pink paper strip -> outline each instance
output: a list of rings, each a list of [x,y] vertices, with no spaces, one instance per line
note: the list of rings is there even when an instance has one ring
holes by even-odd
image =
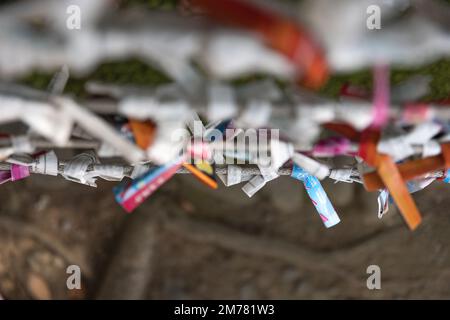
[[[11,172],[9,171],[0,171],[0,184],[7,183],[5,182],[11,181]]]
[[[11,167],[11,181],[15,181],[23,179],[29,176],[30,175],[29,168],[26,166],[19,165],[15,164],[12,164]]]
[[[317,142],[317,144],[313,147],[312,154],[314,156],[333,156],[342,155],[350,153],[351,146],[351,142],[347,139],[343,137],[329,137],[331,138],[324,139]]]
[[[390,91],[390,83],[389,79],[390,75],[389,68],[387,65],[382,64],[380,65],[376,65],[374,69],[374,90],[373,113],[373,117],[372,128],[381,128],[385,126],[388,121],[389,117]]]
[[[29,167],[15,164],[11,164],[11,167],[9,171],[0,171],[0,184],[7,183],[5,182],[11,181],[15,181],[23,179],[29,176],[30,174]]]

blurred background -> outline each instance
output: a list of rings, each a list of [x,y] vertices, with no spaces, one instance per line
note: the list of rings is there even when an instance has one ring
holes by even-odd
[[[335,228],[325,229],[300,182],[285,176],[271,182],[250,200],[237,186],[212,191],[189,175],[177,175],[132,214],[126,214],[115,201],[111,190],[115,183],[99,181],[97,189],[53,177],[37,176],[0,186],[0,294],[7,299],[242,299],[304,299],[353,298],[386,299],[409,298],[420,299],[450,299],[450,244],[449,185],[436,183],[413,196],[424,217],[422,225],[413,233],[408,230],[393,204],[384,219],[377,218],[377,194],[367,193],[361,185],[324,182],[324,186],[342,220]],[[105,62],[84,78],[71,77],[64,92],[81,98],[85,95],[84,84],[92,80],[123,85],[154,86],[170,81],[169,77],[139,59]],[[433,101],[447,98],[450,94],[450,60],[446,59],[415,68],[393,69],[391,77],[392,84],[398,83],[414,75],[428,75],[432,77],[429,94],[422,101]],[[369,69],[355,73],[334,75],[319,92],[326,97],[336,98],[343,84],[348,83],[372,89],[372,76]],[[118,10],[180,10],[181,0],[122,0]],[[54,74],[33,71],[17,81],[35,88],[46,90]],[[81,266],[82,290],[68,290],[66,286],[66,267],[73,264]],[[381,290],[368,290],[366,268],[374,264],[381,267]],[[230,80],[233,85],[238,86],[253,79],[269,77],[263,73]]]

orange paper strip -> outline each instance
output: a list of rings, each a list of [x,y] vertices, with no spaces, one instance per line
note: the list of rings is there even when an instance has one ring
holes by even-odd
[[[202,9],[211,17],[221,22],[230,24],[257,32],[262,35],[267,44],[287,57],[294,63],[302,77],[301,83],[310,88],[315,89],[319,88],[327,81],[329,73],[328,66],[325,56],[322,51],[312,38],[295,22],[286,17],[273,13],[251,3],[240,0],[191,0],[192,4]]]
[[[379,130],[373,128],[369,128],[362,132],[359,154],[367,163],[375,167],[379,177],[381,180],[384,186],[386,186],[400,211],[409,228],[413,230],[421,223],[421,216],[409,192],[397,166],[390,156],[377,153],[377,146],[380,136]]]
[[[134,135],[135,140],[137,145],[141,148],[145,150],[153,143],[154,136],[156,127],[151,121],[147,121],[129,120],[129,124]]]
[[[377,170],[384,184],[389,190],[390,194],[394,200],[409,228],[412,230],[416,229],[421,222],[421,216],[406,186],[394,161],[388,155],[378,155],[378,165]]]
[[[406,181],[419,177],[427,173],[446,169],[450,169],[450,143],[441,144],[442,154],[440,155],[406,162],[397,165],[398,170],[403,180]],[[363,175],[363,180],[366,191],[375,191],[384,188],[385,186],[381,178],[376,171]]]
[[[213,189],[217,189],[218,185],[216,181],[210,176],[206,173],[198,169],[194,166],[188,163],[184,163],[183,166],[202,182]],[[213,173],[214,172],[209,173],[212,175]]]

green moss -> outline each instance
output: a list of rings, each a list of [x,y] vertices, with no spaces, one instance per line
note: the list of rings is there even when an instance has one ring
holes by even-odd
[[[170,78],[158,70],[136,59],[124,61],[106,63],[101,65],[92,73],[84,78],[77,78],[71,77],[67,85],[65,92],[81,97],[85,96],[84,87],[87,80],[125,85],[148,86],[155,86],[170,82]],[[430,75],[432,79],[430,86],[430,92],[423,100],[428,101],[445,99],[450,96],[450,59],[438,61],[434,63],[418,68],[412,69],[393,69],[391,75],[391,80],[392,84],[396,84],[414,75]],[[335,75],[331,77],[324,87],[320,90],[320,94],[333,98],[337,97],[343,84],[348,83],[366,88],[371,90],[372,86],[372,74],[370,70],[364,70],[350,74]],[[33,72],[19,81],[22,83],[41,90],[45,90],[52,79],[52,74]],[[237,86],[257,80],[267,78],[266,75],[258,74],[253,75],[249,75],[234,79],[231,83]],[[286,82],[276,79],[274,80],[282,87]]]
[[[372,76],[370,70],[363,70],[350,74],[341,74],[332,76],[325,85],[321,88],[320,93],[325,96],[334,98],[338,97],[341,87],[346,83],[348,83],[365,88],[371,88],[372,84]]]
[[[425,101],[440,100],[448,98],[450,95],[450,59],[445,59],[423,66],[410,69],[398,68],[394,68],[391,73],[391,83],[396,84],[414,75],[429,75],[432,79],[430,86],[430,91],[428,95],[422,99]],[[330,78],[326,85],[322,88],[320,92],[325,95],[331,97],[337,97],[343,84],[348,83],[360,86],[371,90],[373,81],[372,80],[372,74],[370,70],[364,70],[351,74],[335,75]]]
[[[31,87],[37,89],[42,90],[46,90],[52,78],[52,75],[38,72],[33,72],[18,81],[20,83]]]
[[[86,93],[84,87],[87,81],[96,81],[121,85],[150,86],[155,86],[170,82],[170,78],[158,70],[144,63],[137,59],[132,59],[124,61],[105,63],[101,65],[93,72],[89,75],[83,78],[70,77],[65,89],[65,93],[74,95],[78,97],[84,97]],[[18,81],[34,88],[41,90],[46,90],[52,78],[52,74],[34,72]]]
[[[137,6],[141,6],[148,9],[153,9],[170,10],[175,8],[179,2],[179,0],[122,0],[119,5],[123,8],[128,8]]]

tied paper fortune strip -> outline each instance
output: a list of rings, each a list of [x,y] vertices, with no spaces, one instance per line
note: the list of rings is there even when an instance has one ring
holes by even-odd
[[[325,226],[325,227],[329,228],[334,226],[340,222],[340,219],[330,201],[325,191],[319,181],[316,177],[311,175],[304,170],[300,167],[294,164],[291,176],[292,177],[303,182],[304,186],[317,211]]]

